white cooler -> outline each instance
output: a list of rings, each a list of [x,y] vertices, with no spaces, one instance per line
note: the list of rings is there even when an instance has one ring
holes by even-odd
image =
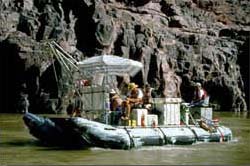
[[[148,114],[147,117],[147,126],[152,126],[150,127],[158,126],[158,116],[154,114]]]
[[[160,122],[164,125],[180,125],[180,108],[181,98],[154,98],[154,102],[157,109],[162,112],[163,120],[163,122]],[[158,118],[160,118],[159,116]]]
[[[132,112],[133,119],[137,120],[136,121],[136,125],[138,126],[142,126],[141,122],[143,114],[144,116],[144,123],[146,127],[147,123],[147,117],[148,113],[147,109],[133,109]]]

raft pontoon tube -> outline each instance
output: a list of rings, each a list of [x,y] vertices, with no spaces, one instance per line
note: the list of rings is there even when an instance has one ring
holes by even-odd
[[[205,142],[213,142],[230,141],[232,138],[232,133],[230,129],[224,126],[218,126],[214,132],[210,132],[198,126],[177,125],[171,126],[145,127],[118,126],[116,127],[78,117],[68,118],[51,118],[43,117],[30,113],[26,113],[23,118],[24,122],[30,130],[30,134],[49,145],[69,147],[85,148],[92,147],[98,147],[116,149],[129,149],[144,146],[161,146],[169,144],[178,145],[190,145],[198,141]]]

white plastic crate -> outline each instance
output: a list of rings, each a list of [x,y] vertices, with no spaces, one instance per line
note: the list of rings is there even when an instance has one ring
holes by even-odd
[[[212,120],[212,108],[210,107],[201,107],[200,110],[201,108],[200,112],[201,110],[201,119],[202,117],[209,120]]]
[[[162,124],[167,125],[179,125],[180,123],[180,104],[171,104],[167,103],[169,104],[164,104],[164,110],[163,114],[164,118],[164,123]]]
[[[138,126],[142,126],[141,122],[142,118],[143,115],[144,117],[144,124],[146,127],[147,123],[147,117],[148,113],[147,109],[133,109],[132,112],[133,119],[137,120],[136,121],[136,125]]]
[[[153,114],[148,114],[147,117],[147,126],[152,126],[153,127],[158,125],[158,116]]]
[[[180,108],[181,98],[154,98],[154,101],[156,108],[157,109],[162,112],[163,120],[162,119],[161,124],[166,125],[179,125],[180,123]],[[158,117],[159,119],[161,118],[159,117]],[[160,125],[160,122],[159,123]]]

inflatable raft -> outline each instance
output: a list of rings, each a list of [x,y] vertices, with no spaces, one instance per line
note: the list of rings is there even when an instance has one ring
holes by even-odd
[[[78,117],[68,118],[49,118],[40,116],[30,113],[25,113],[23,119],[31,134],[32,135],[44,143],[55,146],[70,147],[81,148],[96,147],[116,149],[126,149],[137,148],[143,146],[161,146],[169,144],[178,145],[190,145],[197,142],[213,142],[230,141],[232,138],[232,133],[230,129],[224,126],[217,126],[211,131],[204,128],[198,125],[181,125],[165,126],[143,127],[119,126],[116,127],[93,121]]]

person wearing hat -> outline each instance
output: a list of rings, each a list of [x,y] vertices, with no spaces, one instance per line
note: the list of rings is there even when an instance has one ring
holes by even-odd
[[[152,100],[152,95],[151,95],[153,87],[152,89],[149,84],[147,84],[144,86],[143,93],[144,94],[142,99],[143,101],[143,105],[146,109],[151,110],[153,101]]]
[[[113,88],[110,92],[111,106],[111,111],[115,111],[121,107],[122,103],[122,99],[120,97],[114,89]]]
[[[139,86],[138,85],[134,83],[130,83],[129,82],[128,87],[129,92],[127,96],[128,96],[126,100],[123,103],[123,108],[125,109],[126,115],[125,117],[122,117],[123,119],[128,120],[130,116],[131,110],[133,108],[140,107],[142,104],[143,93],[141,89],[137,87]]]
[[[195,89],[193,99],[190,104],[190,106],[208,106],[209,104],[209,97],[205,89],[203,88],[202,87],[201,83],[197,82],[196,84],[195,82]]]
[[[112,108],[110,108],[112,112],[112,125],[118,125],[119,121],[120,117],[121,119],[122,113],[122,102],[123,102],[121,98],[114,89],[111,89],[110,94],[110,107]]]
[[[141,89],[137,87],[139,86],[138,85],[134,83],[129,83],[128,86],[128,92],[127,96],[137,98],[142,98],[143,97],[143,93]]]

